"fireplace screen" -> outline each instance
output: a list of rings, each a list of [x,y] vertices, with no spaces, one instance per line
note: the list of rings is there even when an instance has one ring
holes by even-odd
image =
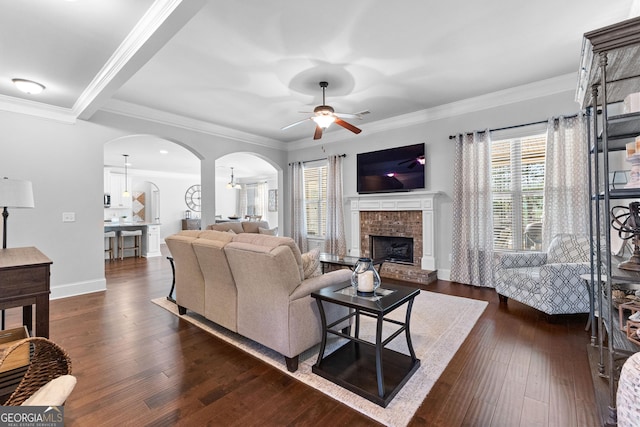
[[[407,237],[383,236],[370,236],[370,251],[372,259],[384,258],[386,262],[391,262],[403,264],[413,265],[413,238]]]

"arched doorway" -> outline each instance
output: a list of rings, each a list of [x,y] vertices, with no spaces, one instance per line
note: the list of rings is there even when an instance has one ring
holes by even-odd
[[[272,227],[278,226],[282,229],[281,203],[282,195],[279,190],[281,171],[267,159],[254,153],[241,152],[228,154],[217,159],[215,163],[216,173],[216,220],[226,221],[230,218],[243,217],[248,214],[253,215],[257,214]],[[233,173],[233,183],[239,185],[231,186]]]
[[[120,207],[115,204],[104,209],[104,219],[107,226],[111,221],[138,224],[158,224],[160,242],[165,237],[180,231],[187,207],[185,203],[185,192],[189,187],[200,184],[201,156],[177,142],[151,135],[131,135],[106,142],[104,146],[104,193],[115,193],[113,199],[120,199],[120,186],[124,185],[131,194]],[[125,175],[125,161],[128,162]]]

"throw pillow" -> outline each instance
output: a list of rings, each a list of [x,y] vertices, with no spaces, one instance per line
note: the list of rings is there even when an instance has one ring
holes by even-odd
[[[233,235],[237,234],[234,230],[230,229],[226,231],[226,232],[230,234],[235,234]]]
[[[302,256],[304,277],[306,279],[322,275],[319,258],[320,250],[316,248],[309,251],[301,255]]]
[[[272,229],[268,229],[259,227],[258,230],[259,234],[277,236],[278,228],[279,227],[276,227]]]
[[[71,375],[63,375],[50,381],[40,388],[35,393],[22,403],[22,406],[62,406],[75,386],[77,381],[75,377]]]

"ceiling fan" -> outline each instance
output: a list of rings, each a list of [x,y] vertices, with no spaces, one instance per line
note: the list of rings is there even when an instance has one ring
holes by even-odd
[[[334,123],[357,134],[362,130],[341,119],[343,118],[349,118],[362,119],[362,116],[369,113],[369,111],[364,111],[357,113],[338,113],[330,106],[325,103],[325,90],[328,86],[328,82],[322,81],[318,83],[322,89],[322,105],[315,107],[313,113],[314,115],[306,119],[293,123],[282,128],[284,130],[310,120],[314,121],[316,125],[314,136],[314,140],[321,139],[323,132],[333,123]]]

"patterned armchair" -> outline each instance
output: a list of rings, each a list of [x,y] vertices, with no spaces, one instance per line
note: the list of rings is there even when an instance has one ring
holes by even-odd
[[[584,313],[589,312],[589,294],[585,283],[579,275],[590,273],[589,242],[586,237],[567,234],[560,234],[555,236],[546,252],[508,252],[496,253],[494,261],[494,284],[501,301],[506,302],[508,297],[530,306],[550,315],[561,314]]]

